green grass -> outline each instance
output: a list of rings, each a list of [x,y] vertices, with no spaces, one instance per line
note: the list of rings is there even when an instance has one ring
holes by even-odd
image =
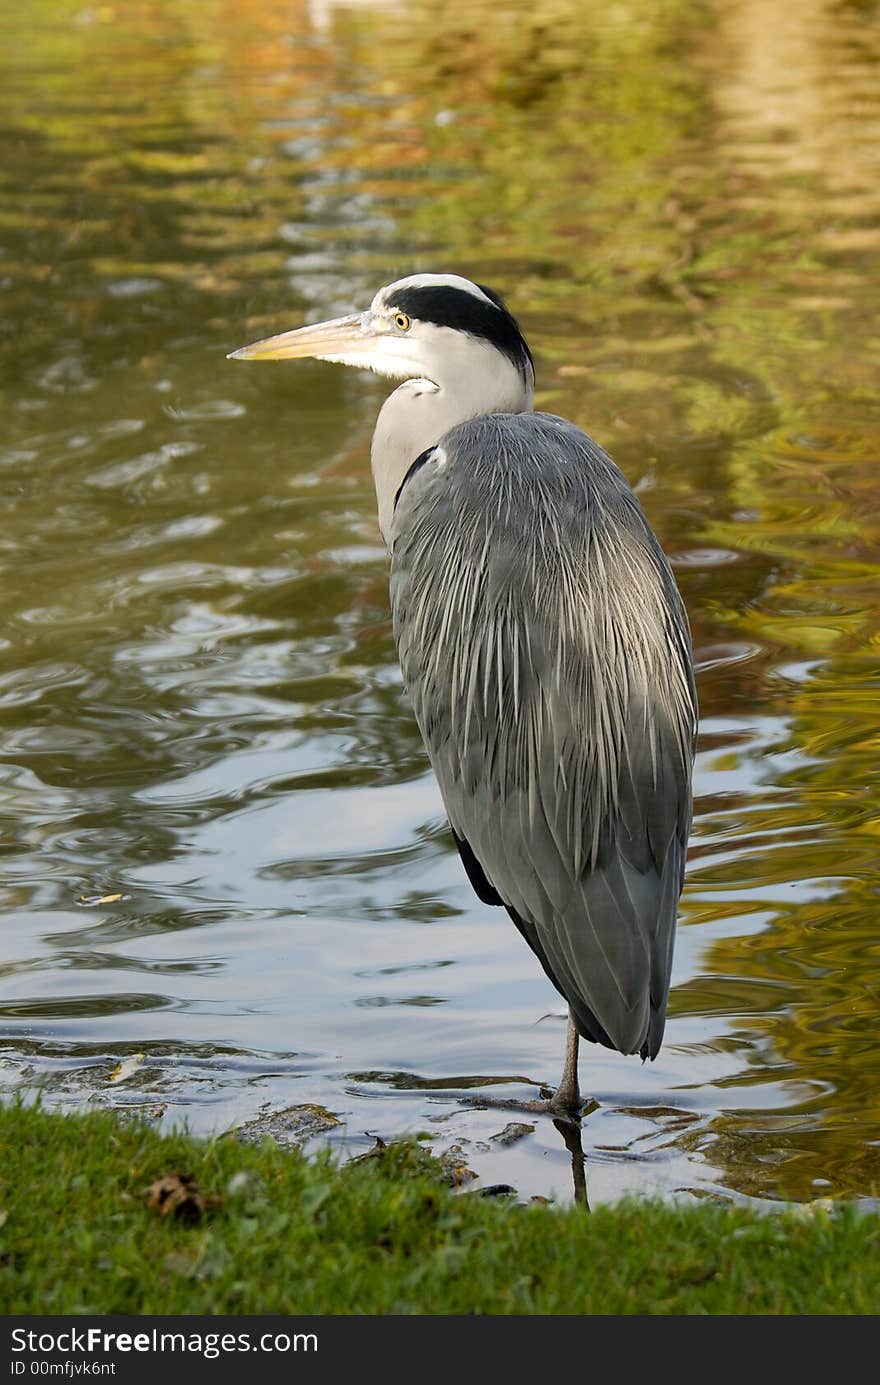
[[[432,1159],[414,1145],[393,1147],[374,1157],[338,1169],[329,1159],[310,1160],[272,1145],[245,1147],[229,1137],[204,1142],[97,1114],[70,1116],[15,1105],[0,1110],[0,1310],[6,1313],[484,1313],[488,1314],[875,1313],[880,1309],[880,1219],[852,1211],[772,1214],[706,1204],[680,1206],[635,1200],[588,1215],[578,1208],[513,1205],[447,1190]],[[170,1171],[190,1174],[215,1201],[195,1225],[149,1210],[141,1189]]]

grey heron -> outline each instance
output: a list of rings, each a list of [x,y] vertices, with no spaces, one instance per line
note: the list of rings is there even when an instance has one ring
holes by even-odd
[[[625,476],[597,443],[564,418],[533,410],[533,359],[518,324],[496,292],[453,274],[414,274],[380,289],[365,311],[270,337],[230,353],[242,360],[316,359],[365,368],[401,382],[381,408],[371,446],[380,529],[390,553],[390,590],[393,625],[404,681],[437,780],[465,871],[481,902],[505,908],[569,1008],[563,1079],[549,1107],[555,1114],[581,1111],[577,1073],[578,1037],[645,1059],[656,1057],[664,1032],[676,920],[691,818],[691,778],[697,715],[689,626],[671,568]]]

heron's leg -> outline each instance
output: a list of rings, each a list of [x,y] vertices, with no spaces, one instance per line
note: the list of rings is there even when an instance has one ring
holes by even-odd
[[[462,1104],[550,1115],[565,1121],[579,1123],[581,1117],[596,1108],[597,1102],[584,1103],[580,1095],[578,1080],[578,1058],[579,1036],[569,1011],[564,1068],[559,1087],[550,1099],[531,1100],[512,1098],[499,1098],[482,1095],[460,1097]]]
[[[564,1067],[559,1087],[550,1102],[550,1109],[570,1116],[580,1116],[582,1107],[578,1081],[578,1062],[579,1036],[569,1009]]]
[[[564,1067],[559,1087],[549,1103],[551,1112],[555,1114],[554,1125],[561,1134],[570,1155],[575,1202],[589,1211],[586,1187],[585,1162],[581,1133],[581,1118],[584,1107],[579,1091],[578,1068],[579,1035],[569,1008]]]

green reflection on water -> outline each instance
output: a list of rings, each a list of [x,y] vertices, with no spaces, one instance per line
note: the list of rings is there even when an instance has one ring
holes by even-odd
[[[877,894],[878,444],[880,437],[878,30],[869,8],[831,3],[541,0],[536,3],[357,7],[183,0],[98,6],[43,0],[1,18],[0,385],[3,507],[0,678],[8,992],[2,1020],[45,1018],[31,1057],[60,1034],[84,1054],[144,1030],[88,1030],[88,1018],[155,1009],[163,1043],[221,1045],[224,1028],[186,1029],[202,1012],[261,1014],[240,1049],[272,1049],[280,1003],[257,973],[265,928],[282,972],[289,938],[323,915],[418,929],[468,913],[433,800],[419,798],[424,755],[400,700],[365,450],[383,385],[317,365],[247,372],[225,364],[225,351],[255,336],[356,306],[399,271],[455,268],[504,290],[537,351],[541,405],[575,419],[612,451],[634,483],[678,571],[694,628],[704,721],[695,840],[670,1034],[676,1077],[663,1101],[690,1101],[705,1118],[673,1135],[699,1183],[702,1159],[723,1187],[767,1197],[872,1193],[880,1180],[880,1063],[873,1040],[880,989]],[[362,1052],[351,1070],[425,1069],[438,1039],[425,1014],[456,1009],[471,963],[437,969],[454,949],[446,935],[381,995],[334,971],[327,1004],[358,1012],[357,1044],[400,1041],[404,1054]],[[591,1057],[608,1109],[631,1112],[621,1071]],[[83,916],[76,901],[117,892],[123,882],[132,902]],[[335,1050],[317,1021],[289,1031],[317,1053]],[[243,979],[218,990],[217,959],[235,955]],[[294,824],[288,837],[260,834],[283,806]],[[340,1079],[316,1060],[328,1105]],[[296,840],[299,802],[318,825]],[[359,792],[382,819],[366,834]],[[423,1026],[400,1031],[404,1008]]]

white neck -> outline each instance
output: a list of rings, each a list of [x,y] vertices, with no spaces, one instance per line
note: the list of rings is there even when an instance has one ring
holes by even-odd
[[[453,427],[472,418],[491,413],[518,413],[532,410],[532,383],[526,384],[519,370],[490,344],[477,338],[469,338],[431,379],[409,378],[388,397],[380,412],[372,440],[371,461],[378,506],[380,528],[386,544],[390,546],[390,531],[396,495],[412,462]]]

